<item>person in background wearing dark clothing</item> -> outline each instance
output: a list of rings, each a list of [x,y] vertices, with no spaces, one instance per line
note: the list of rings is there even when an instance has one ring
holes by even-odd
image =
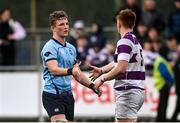
[[[140,22],[137,26],[137,37],[140,42],[140,43],[143,47],[143,43],[147,40],[147,33],[148,29],[144,22]]]
[[[131,11],[135,12],[136,16],[136,20],[134,28],[133,32],[134,30],[134,33],[138,34],[137,33],[137,26],[141,20],[142,16],[142,12],[141,8],[137,5],[137,1],[135,0],[126,0],[126,6],[121,8],[117,11],[116,15],[118,15],[118,13],[122,10],[127,8],[133,10]]]
[[[91,28],[91,32],[89,38],[89,47],[93,47],[94,44],[97,44],[100,49],[104,48],[106,44],[106,39],[103,35],[103,28],[100,24],[94,23],[92,23]]]
[[[0,11],[0,53],[2,58],[0,59],[2,60],[0,64],[1,65],[5,66],[8,65],[15,65],[16,52],[15,45],[15,41],[20,40],[21,40],[26,36],[26,32],[22,25],[17,21],[13,20],[11,16],[11,12],[10,9],[6,8]]]
[[[108,58],[109,54],[107,49],[104,47],[105,48],[101,48],[101,45],[100,47],[99,43],[96,42],[92,44],[92,48],[89,48],[88,53],[86,60],[86,64],[88,65],[89,64],[94,65],[100,67],[101,67],[108,63]]]
[[[0,39],[1,41],[0,50],[2,57],[2,61],[1,65],[15,65],[15,57],[16,53],[15,48],[15,40],[10,37],[13,35],[13,30],[11,26],[9,25],[9,21],[11,17],[11,11],[8,9],[4,9],[0,11]]]
[[[177,122],[177,117],[180,111],[180,90],[179,92],[180,86],[180,43],[178,46],[178,60],[177,60],[174,68],[175,78],[175,83],[176,95],[177,97],[175,110],[171,119],[171,121],[173,121]]]
[[[156,9],[156,4],[154,0],[145,0],[144,6],[145,10],[143,13],[142,17],[142,21],[146,23],[145,24],[149,27],[147,28],[151,27],[155,27],[158,31],[158,32],[162,32],[164,30],[165,26],[164,18],[162,12],[160,12],[160,11]]]
[[[170,89],[174,82],[174,79],[173,72],[172,68],[168,62],[168,48],[164,47],[162,47],[162,41],[160,40],[155,41],[157,42],[153,42],[154,44],[153,46],[157,45],[155,49],[158,51],[159,55],[155,58],[153,74],[154,75],[155,87],[159,93],[159,105],[158,105],[156,121],[159,122],[163,122],[167,121],[166,114],[168,103]]]
[[[117,46],[113,43],[112,42],[114,41],[110,41],[106,44],[105,48],[107,49],[109,55],[108,58],[108,63],[111,63],[114,59],[114,55],[116,47]]]
[[[155,27],[150,27],[148,30],[147,34],[148,38],[151,42],[155,42],[155,41],[159,40],[159,35],[160,35],[158,31]]]
[[[167,28],[168,33],[173,33],[176,37],[179,44],[180,42],[180,0],[175,0],[175,4],[176,10],[170,14],[168,23]]]
[[[85,66],[86,60],[86,58],[88,54],[88,39],[86,34],[81,34],[77,39],[76,41],[77,45],[77,60],[80,60],[81,62],[80,68],[83,70],[87,69],[86,64]]]
[[[176,38],[174,35],[169,35],[166,42],[167,44],[167,46],[169,50],[168,54],[168,58],[170,61],[171,66],[174,68],[175,64],[178,59],[178,51],[177,50],[178,46]]]
[[[9,21],[11,17],[11,13],[9,9],[3,9],[2,11],[1,9],[0,16],[0,39],[1,41],[0,50],[2,58],[2,62],[1,65],[15,65],[15,54],[16,56],[15,51],[15,40],[13,39],[11,39],[11,37],[13,34],[13,30],[11,26],[9,25]]]
[[[153,64],[157,55],[157,53],[152,51],[152,42],[150,40],[146,40],[143,45],[143,49],[144,53],[143,51],[144,60],[146,71],[146,75],[151,75],[152,73],[153,68]]]

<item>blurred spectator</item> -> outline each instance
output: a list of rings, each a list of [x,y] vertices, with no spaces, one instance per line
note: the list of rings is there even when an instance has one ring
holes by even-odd
[[[153,64],[155,60],[156,56],[157,58],[157,53],[156,52],[152,52],[152,45],[150,41],[145,41],[143,45],[143,48],[144,52],[143,52],[145,67],[147,71],[146,70],[146,74],[152,74],[150,73],[151,71],[152,69],[153,71]]]
[[[162,41],[160,40],[155,41],[157,42],[153,42],[153,44],[156,50],[159,54],[156,58],[154,64],[154,68],[153,73],[155,82],[155,86],[156,88],[159,92],[159,103],[157,111],[157,116],[156,121],[159,122],[163,122],[167,121],[166,114],[166,110],[167,108],[169,95],[170,89],[173,84],[174,80],[172,68],[168,62],[168,52],[169,52],[167,48],[166,47],[162,47]],[[155,46],[156,45],[158,46]]]
[[[15,65],[15,58],[16,54],[15,41],[23,39],[26,35],[25,29],[22,26],[18,21],[14,21],[11,16],[11,10],[6,8],[0,11],[0,52],[2,57],[2,61],[1,65]]]
[[[140,22],[137,27],[137,37],[140,41],[140,42],[143,47],[143,44],[147,38],[147,33],[148,29],[144,22]]]
[[[109,56],[108,51],[106,48],[100,48],[99,44],[96,42],[92,44],[92,49],[91,47],[88,51],[88,55],[86,61],[87,59],[87,64],[89,64],[94,65],[99,67],[103,66],[108,63],[108,54]]]
[[[112,62],[114,59],[114,57],[116,46],[115,44],[108,42],[105,47],[108,51],[109,56],[108,57],[108,63]]]
[[[118,10],[116,14],[117,15],[121,10],[129,8],[128,9],[134,10],[133,11],[135,12],[136,16],[136,21],[134,29],[134,33],[138,34],[137,33],[137,26],[139,23],[142,17],[142,11],[141,6],[140,8],[137,4],[137,1],[135,0],[126,0],[126,5]]]
[[[175,34],[176,37],[178,42],[180,43],[180,0],[174,0],[175,2],[175,4],[176,10],[170,14],[168,23],[167,27],[168,33],[168,35],[171,33]]]
[[[176,105],[175,110],[172,117],[171,121],[173,121],[177,122],[177,117],[180,111],[180,90],[179,92],[180,86],[180,43],[178,46],[178,51],[177,49],[178,53],[178,58],[175,65],[174,69],[175,77],[175,87],[177,99],[176,100]]]
[[[152,44],[152,48],[153,52],[158,53],[160,49],[163,45],[161,39],[159,39],[151,42]]]
[[[157,28],[151,27],[148,29],[147,36],[148,34],[148,39],[152,42],[154,42],[159,39],[159,34],[157,30],[155,29]]]
[[[67,41],[73,45],[77,48],[77,42],[76,41],[79,36],[80,35],[84,33],[85,33],[85,26],[83,21],[82,20],[79,20],[75,21],[75,22],[73,26],[73,28],[74,29],[70,30],[70,35],[71,36],[67,37]]]
[[[106,39],[103,35],[103,27],[100,25],[96,23],[92,23],[91,28],[91,32],[89,38],[89,47],[93,47],[94,44],[97,44],[100,49],[104,48],[106,44]]]
[[[167,42],[167,46],[169,49],[168,58],[170,61],[171,66],[174,67],[176,62],[178,58],[178,54],[177,49],[178,47],[176,37],[172,35],[170,35],[169,37],[168,35]]]
[[[77,39],[76,41],[77,43],[77,60],[80,60],[82,62],[80,67],[81,67],[82,70],[84,68],[85,70],[84,66],[85,68],[85,64],[86,58],[88,54],[88,39],[86,35],[85,34],[81,34]]]
[[[142,17],[143,22],[145,22],[145,24],[149,27],[147,28],[151,27],[155,27],[158,31],[159,32],[163,31],[164,27],[165,29],[165,24],[163,15],[160,11],[156,9],[156,4],[154,0],[145,0],[144,5],[145,12],[144,10]]]

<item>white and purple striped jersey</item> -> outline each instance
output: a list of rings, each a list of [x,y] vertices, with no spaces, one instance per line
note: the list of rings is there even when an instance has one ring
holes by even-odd
[[[143,62],[142,48],[138,40],[135,35],[131,32],[127,32],[117,43],[117,45],[114,57],[115,66],[116,65],[118,61],[123,60],[128,61],[128,65],[127,69],[125,73],[120,75],[117,78],[116,76],[114,87],[115,88],[122,86],[136,86],[142,88],[144,88],[145,74],[145,66]]]

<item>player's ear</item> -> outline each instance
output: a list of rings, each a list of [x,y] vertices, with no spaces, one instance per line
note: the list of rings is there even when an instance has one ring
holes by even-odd
[[[50,28],[52,32],[55,32],[55,29],[53,25],[50,27]]]
[[[121,28],[121,24],[119,22],[119,30]]]
[[[121,21],[118,21],[119,25],[119,28],[121,28]]]
[[[117,25],[117,29],[119,33],[120,32],[121,24],[119,20],[116,21]]]

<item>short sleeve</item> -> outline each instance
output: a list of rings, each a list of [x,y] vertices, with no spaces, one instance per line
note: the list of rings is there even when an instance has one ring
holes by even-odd
[[[77,62],[77,53],[75,47],[74,50],[74,55],[75,55],[74,66]]]
[[[127,39],[122,39],[118,41],[117,46],[117,52],[118,56],[117,60],[119,61],[120,60],[124,60],[129,62],[130,58],[131,50],[132,52],[133,45],[131,41]]]
[[[46,48],[45,46],[41,53],[42,59],[46,62],[52,60],[56,60],[57,58],[57,52],[55,48],[55,47],[50,46],[46,46]]]

